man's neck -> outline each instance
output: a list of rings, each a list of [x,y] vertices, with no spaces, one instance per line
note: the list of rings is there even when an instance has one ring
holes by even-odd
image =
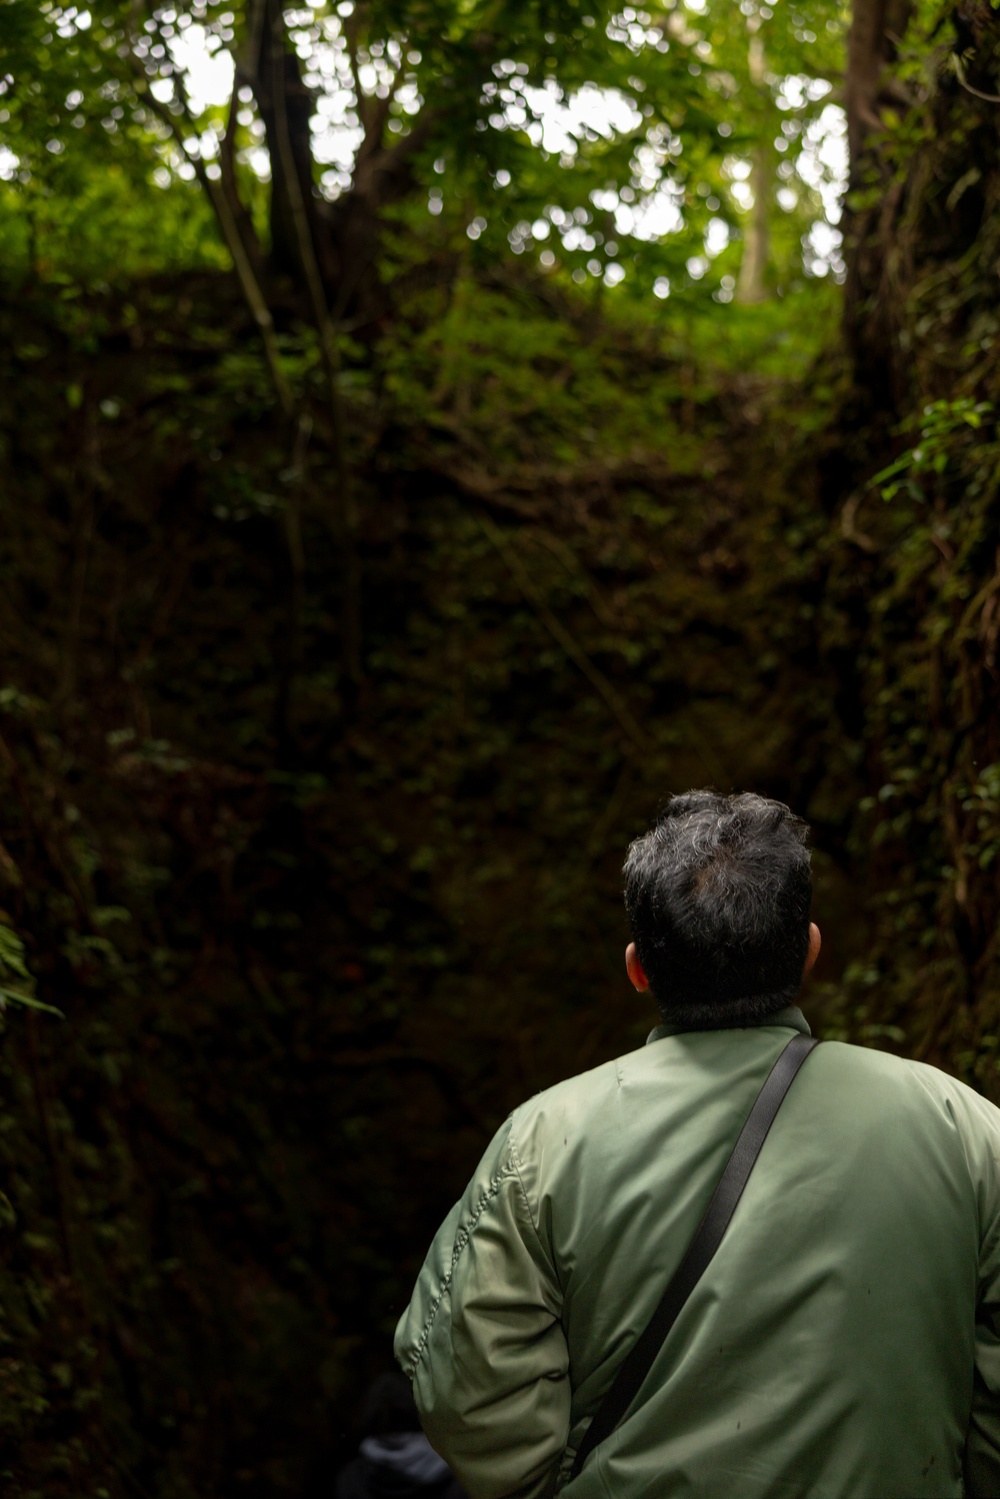
[[[699,1031],[718,1030],[730,1031],[776,1027],[790,1029],[807,1035],[811,1035],[811,1029],[800,1008],[794,1005],[787,1005],[757,1019],[734,1022],[720,1027],[696,1026],[663,1022],[654,1029],[647,1039],[647,1044],[671,1036]]]

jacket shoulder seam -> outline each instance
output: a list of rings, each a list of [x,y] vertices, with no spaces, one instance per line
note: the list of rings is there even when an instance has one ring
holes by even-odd
[[[539,1253],[545,1266],[545,1270],[557,1287],[561,1297],[563,1293],[561,1276],[553,1257],[543,1241],[541,1227],[532,1207],[532,1202],[522,1176],[523,1162],[513,1135],[509,1141],[509,1147],[529,1226]]]
[[[504,1182],[514,1175],[520,1181],[516,1168],[512,1162],[493,1176],[467,1221],[457,1231],[448,1270],[442,1278],[440,1286],[430,1305],[419,1337],[404,1367],[411,1380],[423,1355],[439,1307],[450,1287],[459,1260],[482,1216],[498,1194]]]
[[[522,1161],[515,1141],[512,1136],[509,1141],[509,1147],[513,1169],[526,1209],[531,1227],[537,1239],[539,1231],[532,1208],[530,1199],[524,1184],[522,1173]]]

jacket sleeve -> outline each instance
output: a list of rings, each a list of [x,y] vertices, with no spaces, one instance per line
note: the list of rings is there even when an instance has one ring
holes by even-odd
[[[411,1302],[396,1328],[395,1355],[411,1381],[426,1434],[473,1499],[539,1499],[551,1493],[568,1434],[570,1402],[567,1348],[560,1320],[561,1298],[555,1273],[540,1238],[525,1188],[524,1171],[508,1121],[492,1142],[466,1192],[439,1230],[420,1274]]]
[[[976,1315],[972,1405],[966,1441],[964,1471],[966,1499],[1000,1499],[1000,1178],[996,1169],[1000,1158],[1000,1114],[984,1100],[975,1099],[976,1178],[978,1187],[981,1240]]]
[[[986,1244],[980,1269],[979,1303],[977,1309],[973,1399],[965,1453],[965,1492],[969,1499],[1000,1499],[1000,1224],[996,1224]]]

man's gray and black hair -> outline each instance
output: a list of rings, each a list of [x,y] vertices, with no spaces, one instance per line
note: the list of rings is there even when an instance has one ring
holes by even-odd
[[[782,803],[750,793],[726,796],[708,790],[674,796],[650,830],[631,844],[624,867],[626,907],[638,955],[663,1018],[671,1023],[699,1029],[749,1024],[791,1002],[798,990],[808,949],[811,890],[807,825]]]

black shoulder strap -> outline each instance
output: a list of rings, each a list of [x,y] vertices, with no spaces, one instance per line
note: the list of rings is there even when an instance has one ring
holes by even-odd
[[[689,1296],[711,1260],[719,1246],[782,1101],[804,1060],[818,1043],[816,1039],[800,1033],[787,1044],[775,1062],[750,1111],[706,1211],[682,1261],[671,1280],[653,1316],[633,1346],[587,1430],[573,1461],[570,1478],[575,1478],[595,1446],[617,1428],[640,1389],[655,1358]]]

